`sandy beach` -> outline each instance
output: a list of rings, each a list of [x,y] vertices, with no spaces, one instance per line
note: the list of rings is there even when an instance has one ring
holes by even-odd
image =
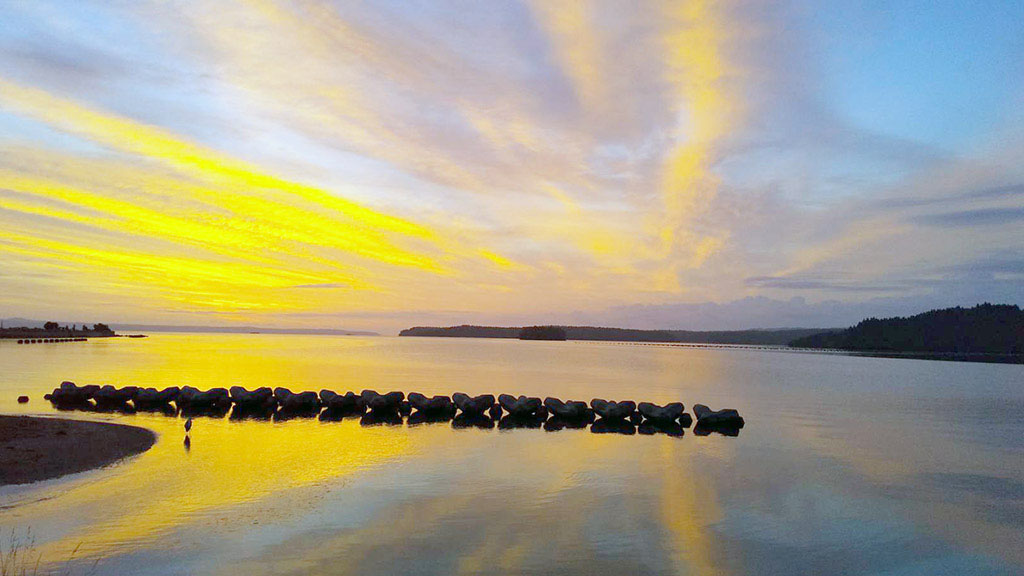
[[[152,431],[139,427],[107,423],[40,417],[0,415],[0,485],[21,484],[54,478],[103,466],[147,450],[155,443],[156,436]]]

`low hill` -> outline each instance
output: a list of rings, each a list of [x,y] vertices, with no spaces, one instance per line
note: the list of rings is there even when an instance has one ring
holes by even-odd
[[[970,308],[958,307],[931,311],[909,317],[898,317],[881,319],[869,318],[848,329],[811,335],[793,340],[791,346],[805,348],[827,348],[860,351],[920,352],[970,354],[1024,354],[1024,310],[1015,305],[995,305],[986,303]]]
[[[558,326],[564,330],[567,340],[646,342],[733,344],[758,345],[785,345],[795,339],[828,331],[826,329],[808,329],[802,328],[767,330],[711,331],[657,330],[648,330],[583,326]],[[462,325],[449,327],[435,327],[423,326],[410,328],[400,332],[399,336],[422,337],[510,338],[518,338],[523,327],[505,327]]]

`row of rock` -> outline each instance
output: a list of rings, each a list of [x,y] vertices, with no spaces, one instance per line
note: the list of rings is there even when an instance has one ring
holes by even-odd
[[[156,409],[174,404],[177,409],[188,412],[207,410],[225,412],[233,406],[238,413],[264,414],[277,411],[287,414],[317,414],[323,409],[330,415],[344,416],[368,413],[377,416],[421,414],[424,419],[431,417],[451,418],[458,414],[468,419],[483,416],[497,422],[506,414],[514,420],[543,422],[550,415],[566,423],[590,423],[598,419],[605,423],[628,421],[637,424],[644,422],[661,425],[677,424],[688,428],[693,420],[682,403],[676,402],[662,406],[648,402],[612,401],[596,398],[587,403],[550,397],[543,400],[537,397],[486,394],[473,397],[463,393],[456,393],[451,396],[438,395],[429,397],[414,391],[407,396],[399,390],[383,394],[371,390],[341,394],[325,389],[318,394],[310,391],[296,393],[284,387],[273,388],[263,387],[251,391],[239,386],[202,391],[190,386],[159,389],[130,386],[118,388],[111,386],[78,386],[71,382],[64,382],[45,398],[59,406],[73,406],[92,402],[99,407],[116,407],[130,404],[137,409]],[[702,404],[696,404],[692,409],[699,424],[737,428],[744,426],[743,419],[736,410],[729,409],[714,411]]]
[[[51,343],[57,343],[74,342],[87,341],[87,338],[46,338],[44,339],[21,339],[17,340],[17,344]]]

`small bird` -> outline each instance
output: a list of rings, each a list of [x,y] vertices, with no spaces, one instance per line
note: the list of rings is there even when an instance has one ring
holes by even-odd
[[[186,435],[188,435],[192,427],[192,419],[190,416],[186,421],[184,425],[184,430],[185,428]]]

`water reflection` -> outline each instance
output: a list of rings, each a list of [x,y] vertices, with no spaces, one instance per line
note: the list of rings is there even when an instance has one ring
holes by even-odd
[[[943,572],[987,575],[1021,573],[1024,559],[1019,539],[1024,530],[1024,424],[1017,416],[1024,408],[1019,368],[738,351],[652,349],[601,344],[297,337],[156,335],[142,341],[99,342],[73,349],[0,347],[0,410],[17,413],[58,413],[35,399],[62,379],[153,386],[279,386],[421,390],[427,396],[461,389],[473,395],[502,391],[568,398],[614,397],[732,406],[748,417],[748,426],[738,438],[724,438],[731,431],[694,428],[694,437],[625,422],[582,424],[547,419],[541,426],[564,433],[540,434],[527,430],[496,433],[493,418],[457,419],[430,426],[413,412],[404,425],[361,426],[357,418],[321,411],[319,418],[196,417],[190,447],[182,445],[182,417],[159,413],[60,412],[61,416],[136,424],[156,430],[161,438],[151,451],[116,466],[63,480],[0,490],[0,526],[31,527],[45,562],[61,561],[79,543],[82,571],[99,559],[99,574],[259,576],[265,574],[495,574],[528,573],[772,574],[805,573],[916,574]],[[28,406],[14,403],[21,392],[33,397]]]

